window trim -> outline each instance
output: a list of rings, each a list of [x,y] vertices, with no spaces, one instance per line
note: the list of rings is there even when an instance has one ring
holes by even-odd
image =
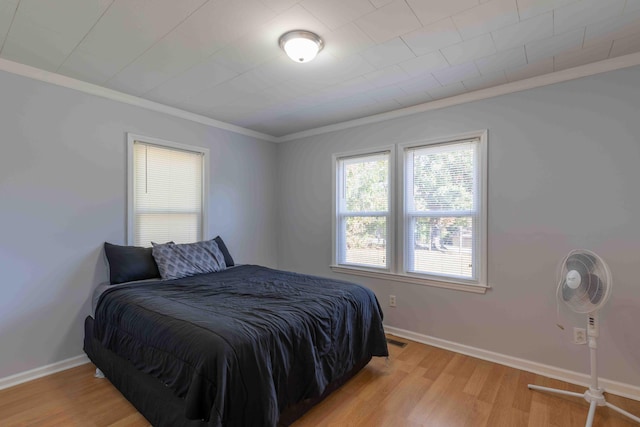
[[[487,178],[488,174],[488,130],[475,131],[433,138],[410,141],[389,146],[332,154],[332,209],[332,263],[329,268],[334,272],[434,287],[484,294],[490,287],[487,280],[488,258],[488,244],[487,240],[488,210]],[[406,241],[405,206],[405,166],[404,161],[406,149],[435,144],[450,143],[479,138],[477,156],[480,169],[478,186],[480,206],[479,210],[478,231],[475,248],[478,252],[478,263],[477,280],[468,280],[460,278],[411,273],[406,271],[405,261]],[[395,157],[394,164],[390,163],[391,197],[390,215],[393,225],[390,230],[392,237],[388,246],[388,256],[391,256],[388,270],[337,264],[337,251],[338,233],[336,221],[337,217],[337,161],[341,158],[352,156],[360,156],[390,150],[390,162]]]
[[[439,288],[456,290],[474,293],[484,294],[491,287],[487,285],[481,285],[465,283],[461,283],[454,281],[440,281],[417,276],[410,274],[404,274],[381,271],[372,271],[368,269],[339,265],[330,265],[330,269],[334,272],[339,273],[392,281]]]
[[[202,165],[203,169],[202,178],[202,204],[201,233],[200,240],[204,240],[209,235],[208,230],[209,193],[208,189],[209,177],[209,149],[203,147],[179,143],[152,137],[131,133],[127,133],[127,206],[126,239],[127,245],[133,245],[135,240],[134,235],[134,194],[135,190],[134,183],[134,165],[133,158],[134,144],[136,141],[152,145],[178,150],[188,151],[202,154]]]

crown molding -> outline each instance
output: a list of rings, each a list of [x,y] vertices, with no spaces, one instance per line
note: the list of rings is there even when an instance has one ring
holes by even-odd
[[[26,65],[0,58],[0,71],[6,72],[68,88],[89,94],[105,98],[169,115],[243,135],[271,142],[278,142],[279,139],[274,136],[255,131],[176,108],[104,87]]]
[[[435,110],[531,89],[625,68],[640,65],[640,53],[626,55],[534,77],[480,90],[396,110],[276,137],[173,107],[51,72],[0,58],[0,70],[26,77],[132,105],[236,133],[275,143],[286,142],[360,126],[408,116],[423,112]]]
[[[277,142],[286,142],[364,125],[371,124],[424,112],[458,105],[544,86],[576,79],[619,69],[640,65],[640,52],[628,55],[622,56],[559,71],[550,73],[489,88],[479,90],[396,110],[303,131],[289,134],[279,137]]]

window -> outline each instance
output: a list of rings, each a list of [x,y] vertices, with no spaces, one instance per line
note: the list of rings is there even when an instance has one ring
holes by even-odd
[[[390,225],[390,152],[382,152],[358,156],[347,156],[337,159],[337,177],[338,185],[337,213],[338,264],[387,269],[389,264],[388,241]]]
[[[128,213],[128,243],[138,246],[150,246],[152,242],[167,242],[184,243],[202,240],[206,234],[206,180],[208,160],[208,150],[199,147],[195,147],[129,134],[128,139],[129,170]]]
[[[368,276],[390,278],[400,281],[481,292],[486,288],[486,132],[476,132],[449,138],[400,144],[387,150],[333,156],[336,173],[335,193],[336,198],[334,271]],[[396,149],[398,158],[398,176],[394,175],[392,158]],[[391,196],[395,187],[401,196],[396,200]]]
[[[418,273],[447,278],[454,278],[476,281],[479,262],[475,261],[478,248],[475,243],[478,239],[474,232],[480,220],[479,204],[477,187],[480,178],[478,174],[478,138],[467,141],[409,147],[404,150],[404,200],[406,256],[406,272]]]

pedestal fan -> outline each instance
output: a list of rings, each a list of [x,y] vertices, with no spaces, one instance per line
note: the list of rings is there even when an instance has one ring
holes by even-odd
[[[603,389],[598,387],[597,365],[596,360],[597,339],[599,335],[599,329],[598,312],[604,305],[610,297],[612,288],[612,280],[610,272],[604,261],[595,253],[585,250],[573,250],[563,261],[556,298],[563,301],[573,312],[588,314],[587,333],[590,352],[591,376],[590,387],[583,394],[529,384],[528,389],[543,391],[576,397],[583,397],[590,405],[585,427],[592,427],[596,406],[606,406],[619,413],[635,421],[640,423],[640,418],[606,401],[603,393]]]

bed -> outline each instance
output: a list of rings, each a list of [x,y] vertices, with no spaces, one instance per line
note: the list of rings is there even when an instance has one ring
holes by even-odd
[[[373,356],[388,357],[387,345],[382,324],[382,312],[374,294],[368,289],[352,283],[276,270],[254,265],[239,265],[216,272],[168,280],[144,280],[99,287],[95,299],[95,312],[85,320],[84,350],[92,361],[135,407],[156,427],[176,426],[265,426],[288,425],[363,368]]]

